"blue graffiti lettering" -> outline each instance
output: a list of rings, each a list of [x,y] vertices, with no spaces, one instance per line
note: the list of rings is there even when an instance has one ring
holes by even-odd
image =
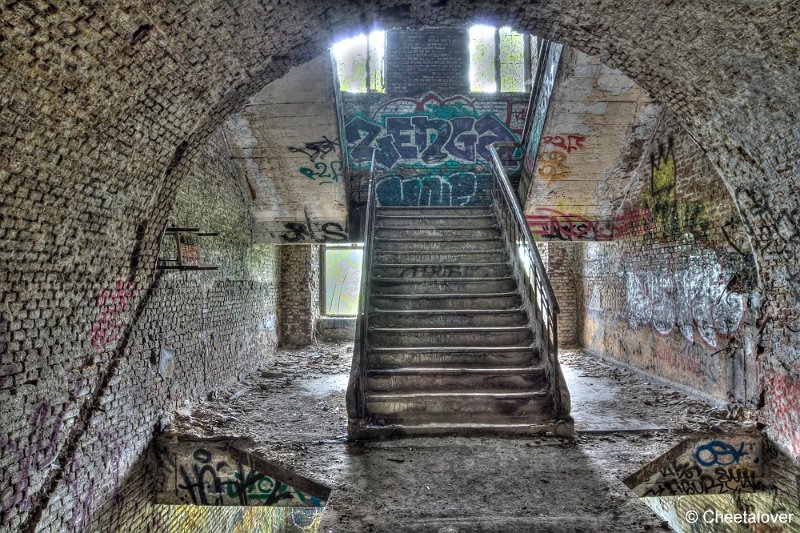
[[[695,452],[695,458],[697,463],[704,467],[717,466],[726,466],[735,464],[739,464],[740,458],[748,453],[744,451],[744,442],[740,443],[738,450],[734,445],[718,440],[713,440],[704,445],[698,447]]]
[[[455,172],[446,176],[434,175],[411,176],[411,177],[393,175],[381,178],[376,184],[376,195],[381,206],[452,206],[483,205],[488,202],[488,186],[491,176],[487,174],[477,174],[470,172]]]
[[[370,163],[374,152],[376,164],[388,170],[399,163],[427,166],[439,165],[449,161],[475,163],[477,156],[488,162],[491,158],[488,146],[496,142],[517,143],[519,138],[497,117],[489,112],[477,116],[455,116],[440,109],[434,114],[447,116],[432,116],[434,112],[424,114],[384,115],[381,123],[360,115],[351,116],[345,126],[345,137],[351,157],[356,167]],[[500,154],[510,158],[514,151],[511,147],[511,153]]]

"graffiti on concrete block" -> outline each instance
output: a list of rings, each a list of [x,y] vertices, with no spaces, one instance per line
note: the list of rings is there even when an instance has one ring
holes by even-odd
[[[624,482],[638,495],[643,497],[712,494],[736,494],[756,492],[767,488],[764,477],[763,456],[763,446],[760,435],[744,435],[739,437],[722,437],[704,441],[685,440],[663,455],[627,478]]]
[[[711,469],[704,469],[697,465],[689,462],[675,461],[659,469],[660,480],[643,492],[642,497],[659,496],[709,494],[735,494],[765,490],[767,486],[757,471],[749,466],[736,466],[718,467]]]
[[[451,206],[488,205],[491,175],[471,172],[455,172],[448,175],[440,175],[428,174],[416,176],[407,176],[391,175],[379,179],[376,184],[376,195],[381,206]]]
[[[582,135],[558,135],[556,136],[543,136],[542,143],[547,146],[551,146],[566,151],[567,153],[571,153],[576,150],[585,148],[585,143],[586,137]]]
[[[326,137],[328,136],[322,136],[322,140],[307,142],[301,147],[289,147],[288,150],[293,153],[302,153],[306,155],[312,163],[319,159],[324,159],[327,154],[335,153],[339,139],[331,140]]]
[[[737,445],[739,446],[720,440],[713,440],[709,442],[699,445],[695,451],[695,459],[698,464],[703,467],[738,465],[742,457],[749,454],[744,450],[745,446],[744,440]]]
[[[342,174],[343,165],[341,160],[334,160],[329,163],[325,162],[316,162],[313,169],[308,167],[301,167],[297,170],[303,175],[312,180],[318,181],[319,185],[334,183],[338,183]]]
[[[404,98],[389,100],[373,111],[372,115],[356,114],[349,116],[344,129],[349,153],[355,168],[365,168],[371,163],[374,154],[376,164],[381,168],[410,167],[424,168],[449,163],[474,164],[492,160],[488,147],[493,143],[516,143],[519,139],[512,129],[492,112],[479,112],[475,101],[461,95],[443,99],[433,93],[429,93],[418,100]],[[399,105],[410,104],[413,109],[409,112],[394,112]]]
[[[164,471],[161,479],[163,484],[156,498],[161,503],[221,506],[229,505],[237,506],[323,507],[330,490],[293,473],[298,485],[304,485],[303,489],[275,478],[273,473],[266,474],[253,466],[253,457],[229,448],[229,443],[177,443],[157,446],[157,457]]]
[[[566,179],[572,171],[567,163],[567,154],[557,151],[544,151],[539,157],[537,172],[537,178],[542,181],[547,182],[560,181]]]
[[[744,320],[746,308],[746,295],[730,291],[727,286],[735,272],[729,267],[723,265],[714,250],[686,247],[668,263],[642,263],[627,255],[622,258],[620,274],[625,293],[625,315],[633,329],[649,325],[662,335],[670,335],[677,329],[689,342],[700,342],[712,349],[717,349],[740,328]]]
[[[300,491],[266,476],[239,463],[230,465],[224,460],[213,460],[213,453],[207,449],[199,448],[192,453],[193,463],[179,465],[180,480],[177,485],[178,490],[185,491],[179,497],[189,503],[196,505],[290,505],[306,505],[321,506],[322,502],[315,498],[308,498]]]
[[[280,241],[286,243],[294,243],[315,242],[319,243],[330,242],[343,241],[347,239],[347,234],[345,229],[339,222],[328,222],[320,224],[312,222],[288,222],[283,224],[285,230],[280,233]]]
[[[138,284],[134,281],[117,280],[113,289],[102,289],[97,293],[96,304],[100,311],[100,317],[92,324],[90,336],[92,345],[98,352],[102,352],[107,346],[118,340],[125,324],[124,315],[129,311],[132,300],[138,296]]]
[[[533,214],[526,214],[526,220],[533,236],[553,240],[584,240],[601,241],[610,240],[613,236],[613,228],[611,224],[582,216],[548,208],[537,208]]]

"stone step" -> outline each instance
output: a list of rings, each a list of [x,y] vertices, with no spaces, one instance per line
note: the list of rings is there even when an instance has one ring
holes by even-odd
[[[462,250],[456,249],[427,251],[381,251],[375,250],[374,266],[385,264],[442,264],[465,263],[473,264],[507,262],[508,256],[505,250],[498,246],[492,249],[479,251],[473,250]]]
[[[456,228],[439,228],[421,227],[413,228],[389,226],[379,226],[376,230],[375,236],[379,239],[424,239],[428,240],[435,239],[453,240],[480,239],[492,238],[499,243],[501,238],[499,228],[495,225],[486,225],[484,226],[479,226]]]
[[[509,277],[477,277],[455,278],[387,278],[373,277],[371,283],[373,292],[385,295],[415,295],[424,296],[445,293],[449,294],[456,293],[484,294],[489,293],[500,293],[512,291],[517,288],[516,279]]]
[[[404,347],[370,347],[367,351],[367,363],[370,368],[434,367],[487,368],[535,366],[539,365],[539,349],[532,344],[528,345],[474,348],[464,347],[454,347],[433,349],[425,347],[414,348]]]
[[[374,392],[413,392],[467,390],[480,391],[526,390],[534,390],[546,387],[544,371],[539,367],[468,368],[440,367],[404,367],[389,369],[373,369],[367,371],[367,390]]]
[[[418,294],[387,294],[376,291],[371,294],[369,302],[371,309],[392,310],[474,309],[515,309],[521,306],[521,297],[517,290],[492,293],[446,293],[422,295]]]
[[[467,327],[457,328],[416,327],[396,328],[370,327],[367,338],[368,346],[373,347],[427,347],[434,349],[440,347],[471,346],[475,349],[504,346],[527,344],[533,340],[533,335],[528,325],[522,326]]]
[[[562,434],[566,436],[572,435],[572,429],[565,432],[565,425],[559,421],[549,420],[542,416],[537,416],[533,421],[531,417],[523,418],[511,418],[504,422],[484,423],[469,422],[459,423],[442,422],[394,423],[390,420],[379,420],[352,431],[351,438],[356,439],[368,439],[413,436],[460,436],[464,437],[479,436],[503,436],[512,435],[525,436],[549,434]],[[541,518],[536,518],[536,523],[541,524]],[[569,427],[574,427],[570,422]]]
[[[377,216],[410,216],[430,218],[439,218],[445,216],[463,217],[468,216],[494,216],[493,209],[489,206],[458,207],[438,206],[429,207],[407,206],[381,206],[376,209]]]
[[[527,313],[522,308],[513,310],[497,309],[465,309],[399,310],[392,311],[374,310],[370,312],[369,321],[370,326],[381,327],[413,327],[423,325],[434,327],[508,326],[520,325],[526,325],[528,321]]]
[[[442,263],[438,264],[424,263],[401,264],[397,263],[385,263],[373,265],[373,279],[382,278],[410,278],[483,277],[507,277],[512,274],[511,265],[507,262],[498,262],[496,263],[474,263],[470,264],[464,263]]]
[[[412,228],[426,227],[427,228],[459,228],[496,225],[496,219],[494,215],[479,215],[463,216],[448,214],[436,216],[416,215],[386,215],[379,212],[376,215],[376,228],[392,227],[399,228],[403,227]]]
[[[547,390],[534,391],[476,392],[463,390],[459,391],[413,393],[366,393],[366,409],[369,419],[380,420],[384,423],[420,423],[436,421],[488,423],[504,421],[514,418],[536,419],[540,417],[544,420],[549,415]]]
[[[424,252],[450,252],[479,251],[490,251],[498,249],[501,245],[499,238],[488,237],[452,240],[443,239],[399,238],[387,238],[375,237],[374,242],[375,247],[374,251],[378,253],[391,251]]]

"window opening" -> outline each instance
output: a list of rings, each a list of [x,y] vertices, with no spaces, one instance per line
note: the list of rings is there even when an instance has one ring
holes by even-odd
[[[363,254],[363,244],[326,244],[324,249],[323,262],[323,313],[328,316],[356,316],[358,308]]]
[[[337,73],[341,91],[358,93],[369,92],[385,93],[385,31],[377,30],[366,35],[361,34],[351,38],[341,40],[332,46],[332,50],[337,66]]]
[[[497,28],[483,25],[473,25],[469,30],[470,78],[470,92],[525,92],[530,90],[532,65],[536,58],[536,38],[529,35],[515,32],[508,27]]]

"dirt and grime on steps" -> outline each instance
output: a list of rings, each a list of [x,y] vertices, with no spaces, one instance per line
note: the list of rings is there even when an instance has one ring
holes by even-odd
[[[388,532],[419,531],[647,531],[668,529],[620,480],[679,443],[687,435],[728,433],[755,425],[660,384],[649,383],[630,370],[619,368],[579,351],[562,351],[560,357],[571,393],[576,432],[574,440],[549,437],[511,438],[470,437],[409,438],[350,443],[346,440],[347,419],[345,397],[353,343],[334,343],[278,352],[270,364],[241,374],[237,382],[211,395],[207,401],[179,412],[166,432],[204,437],[219,436],[246,437],[257,443],[253,452],[333,488],[319,531],[348,533],[362,531]]]

